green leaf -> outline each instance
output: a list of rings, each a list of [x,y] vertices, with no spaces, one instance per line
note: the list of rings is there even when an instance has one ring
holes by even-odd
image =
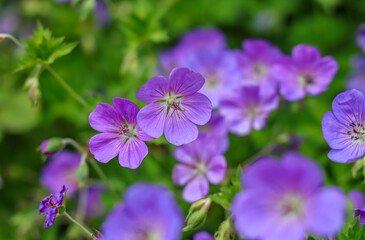
[[[20,65],[17,69],[17,71],[32,67],[38,64],[44,65],[47,64],[52,64],[56,59],[66,55],[70,53],[77,45],[77,43],[64,43],[64,37],[53,37],[50,30],[46,29],[38,22],[38,27],[35,31],[33,36],[28,40],[23,40],[25,48],[25,54],[22,60]]]

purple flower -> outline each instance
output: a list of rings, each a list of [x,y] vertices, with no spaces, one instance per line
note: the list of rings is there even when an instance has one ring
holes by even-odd
[[[136,104],[128,100],[120,98],[114,98],[113,103],[114,107],[105,103],[99,103],[89,117],[90,126],[94,129],[102,133],[96,135],[91,138],[89,144],[90,152],[95,155],[95,159],[105,164],[119,154],[119,162],[121,166],[133,169],[137,168],[148,153],[148,149],[144,141],[149,141],[154,139],[143,132],[137,123],[137,113],[140,111]]]
[[[226,41],[225,37],[223,33],[217,29],[209,28],[197,28],[186,33],[176,47],[161,53],[159,59],[161,69],[160,71],[163,75],[167,76],[171,72],[173,68],[178,67],[183,67],[185,66],[184,62],[189,56],[197,51],[204,50],[222,50],[226,48]]]
[[[194,235],[193,240],[214,240],[214,237],[212,235],[205,231],[201,232],[199,232]]]
[[[217,142],[208,135],[201,134],[194,142],[177,147],[174,152],[174,156],[180,163],[173,168],[173,180],[176,184],[181,186],[186,185],[183,191],[183,197],[186,202],[194,202],[206,196],[209,192],[209,182],[213,184],[219,184],[224,178],[226,171],[227,164],[225,158],[220,150],[217,146]]]
[[[357,190],[353,190],[349,192],[348,195],[354,206],[354,209],[364,209],[364,200],[363,193],[361,191]]]
[[[236,52],[237,63],[237,67],[235,75],[236,80],[243,86],[261,86],[262,95],[271,94],[276,91],[277,85],[276,81],[273,77],[273,68],[276,63],[282,58],[282,53],[278,48],[274,47],[268,42],[264,40],[258,39],[249,39],[242,42],[243,48],[243,52]]]
[[[64,150],[57,153],[51,157],[47,164],[43,167],[41,177],[41,184],[51,192],[56,192],[64,185],[68,185],[68,193],[72,194],[78,190],[78,181],[76,175],[76,171],[80,163],[81,159],[81,155],[77,153],[65,150]]]
[[[51,156],[57,152],[48,152],[47,149],[47,145],[48,145],[50,140],[48,139],[46,140],[45,140],[41,143],[40,147],[40,151],[47,157]]]
[[[218,149],[217,151],[223,154],[227,151],[229,145],[228,130],[227,126],[223,117],[217,113],[212,112],[211,118],[210,119],[205,125],[201,126],[199,126],[199,134],[208,134],[210,135],[212,140],[217,141],[216,145]]]
[[[274,72],[275,77],[279,82],[279,87],[281,95],[288,101],[296,101],[304,98],[306,94],[315,96],[324,92],[332,81],[338,69],[338,65],[335,59],[329,56],[321,57],[321,54],[316,47],[301,44],[294,47],[292,51],[292,57],[284,57],[279,64],[275,67]]]
[[[16,30],[18,23],[18,21],[17,14],[13,11],[9,9],[5,10],[1,12],[0,23],[0,33],[14,34],[14,33]]]
[[[292,152],[284,155],[281,162],[269,157],[264,157],[260,159],[244,171],[242,179],[242,183],[245,190],[236,195],[233,201],[232,206],[233,221],[238,234],[242,237],[250,239],[273,240],[280,240],[284,239],[297,240],[302,240],[309,233],[323,237],[334,234],[340,231],[345,219],[345,196],[339,188],[335,187],[323,187],[323,177],[321,169],[314,162],[299,154]]]
[[[101,194],[107,189],[103,186],[98,184],[94,184],[89,187],[87,191],[87,201],[85,209],[86,217],[88,218],[92,218],[100,216],[104,213],[105,210],[103,204],[101,197]]]
[[[41,202],[39,208],[39,212],[45,214],[45,221],[44,228],[47,228],[52,226],[56,217],[59,212],[58,207],[63,206],[64,196],[65,191],[66,193],[66,188],[63,184],[62,190],[61,191],[46,197]]]
[[[138,123],[142,130],[152,137],[159,138],[164,132],[167,141],[175,145],[185,144],[191,142],[197,138],[198,134],[198,130],[196,125],[205,125],[211,117],[212,105],[209,99],[204,95],[198,92],[204,84],[205,80],[201,75],[186,68],[175,68],[171,73],[168,80],[162,76],[157,76],[151,79],[142,87],[137,91],[136,98],[149,104],[140,110],[137,116]]]
[[[363,56],[356,56],[352,58],[351,59],[352,71],[348,79],[347,84],[347,88],[352,89],[356,89],[365,92],[365,57]]]
[[[175,240],[180,239],[182,229],[184,222],[184,218],[180,209],[172,195],[163,187],[146,183],[137,183],[127,189],[124,195],[124,202],[117,205],[105,220],[102,226],[102,233],[104,236],[105,240],[117,240],[124,239],[143,240],[147,239],[170,240]]]
[[[322,123],[322,130],[324,138],[332,149],[327,156],[333,161],[343,163],[347,163],[355,161],[362,157],[365,153],[365,128],[364,124],[365,118],[365,94],[355,89],[351,89],[337,95],[332,104],[333,112],[328,112],[323,116]]]
[[[223,50],[200,50],[191,55],[187,57],[183,65],[194,71],[198,72],[202,74],[206,81],[202,88],[200,92],[207,96],[210,100],[214,108],[217,108],[222,95],[235,91],[234,90],[237,86],[236,82],[232,76],[232,72],[236,64],[235,55],[231,52]]]
[[[359,47],[365,52],[365,24],[364,24],[360,26],[357,31],[356,42]]]
[[[266,120],[269,115],[271,111],[275,110],[278,106],[279,102],[279,98],[276,93],[267,94],[263,95],[260,91],[260,87],[241,87],[236,93],[223,97],[220,103],[220,111],[227,123],[229,129],[232,133],[243,136],[249,134],[251,131],[251,129],[259,130],[264,128],[266,124]]]

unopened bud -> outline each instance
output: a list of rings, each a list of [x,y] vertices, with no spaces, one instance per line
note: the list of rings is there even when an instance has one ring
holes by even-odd
[[[87,165],[85,161],[82,161],[78,167],[76,171],[76,177],[78,181],[79,185],[79,188],[81,188],[85,187],[87,178],[89,173],[88,165]]]
[[[45,155],[47,157],[51,156],[57,152],[63,149],[65,146],[61,138],[52,138],[43,141],[40,146],[40,150],[44,156]]]
[[[233,236],[234,232],[232,225],[231,218],[228,218],[228,219],[221,223],[217,232],[215,233],[214,238],[216,240],[221,240],[232,239],[229,237]]]
[[[24,83],[24,88],[28,90],[28,94],[34,105],[37,105],[41,97],[41,93],[39,87],[39,77],[42,71],[42,69],[41,65],[36,65],[26,80],[25,85]]]
[[[212,200],[208,198],[204,199],[202,199],[195,202],[191,205],[188,215],[186,218],[186,225],[183,230],[183,231],[187,231],[198,228],[200,226],[205,223],[208,211],[210,207]]]

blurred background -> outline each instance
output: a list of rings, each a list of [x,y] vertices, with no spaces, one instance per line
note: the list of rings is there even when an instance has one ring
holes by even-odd
[[[365,21],[365,1],[357,0],[228,0],[133,0],[129,1],[109,0],[103,2],[105,9],[99,12],[95,0],[78,0],[73,2],[45,0],[0,0],[0,33],[9,33],[19,39],[29,39],[39,22],[55,36],[65,36],[65,42],[78,42],[77,47],[68,55],[56,60],[52,67],[68,84],[94,107],[99,102],[109,102],[116,97],[126,98],[136,102],[141,108],[145,104],[135,99],[135,93],[147,80],[156,75],[159,52],[174,46],[185,32],[197,27],[216,27],[225,33],[230,48],[240,49],[242,41],[247,38],[265,38],[288,55],[296,44],[303,43],[317,46],[324,55],[332,55],[339,63],[339,71],[328,90],[320,96],[307,98],[299,102],[281,102],[280,109],[271,114],[266,129],[253,132],[246,137],[230,136],[230,146],[226,155],[229,167],[234,168],[267,147],[283,150],[298,147],[301,152],[319,162],[325,170],[327,184],[341,186],[346,192],[356,188],[361,190],[362,177],[352,178],[350,174],[351,164],[340,164],[332,162],[326,157],[329,149],[322,136],[321,120],[325,112],[330,111],[333,98],[346,89],[346,82],[351,70],[350,58],[363,52],[355,44],[357,28]],[[43,230],[43,216],[38,213],[39,202],[50,193],[41,185],[40,175],[45,162],[37,149],[42,141],[51,137],[71,137],[86,147],[89,139],[96,132],[89,127],[87,111],[64,91],[46,70],[39,77],[40,100],[37,105],[33,103],[24,85],[32,70],[16,71],[23,53],[14,43],[7,39],[0,42],[0,235],[0,239],[82,239],[80,232],[61,217],[54,226]],[[174,147],[160,139],[149,143],[149,154],[137,170],[121,168],[116,158],[107,164],[98,163],[118,192],[122,193],[125,188],[137,181],[146,181],[164,184],[174,192],[177,199],[186,214],[190,206],[181,199],[181,188],[173,185],[171,178],[172,167],[177,163],[172,154]],[[207,222],[200,228],[214,233],[225,217],[222,208],[212,205]],[[102,196],[104,213],[99,217],[85,220],[87,225],[99,230],[105,216],[116,202],[109,194],[105,192]],[[71,197],[68,201],[68,211],[72,213],[76,207],[76,200]],[[98,176],[90,168],[90,176],[93,181],[99,181]],[[184,238],[191,238],[194,232],[186,232]],[[216,191],[213,185],[211,192]]]

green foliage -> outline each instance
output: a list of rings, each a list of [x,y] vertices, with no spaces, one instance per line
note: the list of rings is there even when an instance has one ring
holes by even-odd
[[[64,43],[64,37],[53,37],[51,31],[43,27],[41,23],[38,22],[38,26],[30,40],[22,40],[25,47],[25,54],[22,60],[20,65],[17,70],[20,70],[32,67],[38,64],[44,65],[48,64],[52,64],[55,60],[68,54],[77,46],[77,43]]]

